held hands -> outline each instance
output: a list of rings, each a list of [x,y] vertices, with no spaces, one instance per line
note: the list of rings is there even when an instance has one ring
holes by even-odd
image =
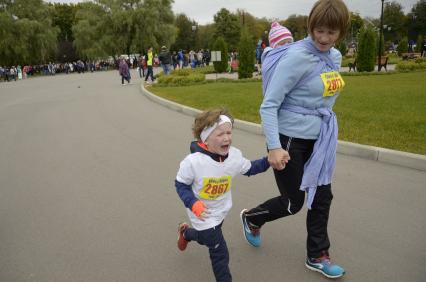
[[[288,152],[281,148],[276,148],[278,149],[273,149],[268,152],[268,161],[273,168],[277,170],[283,170],[290,159]]]
[[[197,200],[193,205],[191,209],[192,211],[200,220],[204,221],[210,212],[208,212],[207,208],[204,202],[200,200]]]

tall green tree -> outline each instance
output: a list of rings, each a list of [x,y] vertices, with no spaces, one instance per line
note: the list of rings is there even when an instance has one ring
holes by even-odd
[[[53,27],[49,11],[48,5],[41,0],[0,0],[0,64],[9,65],[45,63],[54,58],[57,45],[57,35],[59,31],[58,27]]]
[[[410,16],[411,14],[411,19],[413,20],[416,32],[419,34],[426,34],[426,0],[420,0],[413,6]]]
[[[214,15],[215,28],[216,28],[215,34],[215,38],[222,37],[230,48],[231,50],[236,49],[239,41],[240,37],[241,24],[237,15],[233,14],[223,7],[221,10]]]
[[[111,22],[107,20],[110,16],[107,11],[101,6],[92,2],[85,2],[80,4],[79,3],[79,8],[76,14],[76,24],[73,26],[72,31],[75,39],[74,44],[78,53],[82,58],[89,59],[93,59],[106,57],[109,55],[115,55],[119,50],[115,46],[112,38],[107,38],[111,33]]]
[[[255,58],[255,50],[253,47],[253,39],[250,35],[248,29],[245,27],[243,27],[239,44],[238,49],[239,58],[238,73],[238,79],[248,78],[252,78],[254,70]]]
[[[197,25],[195,21],[190,20],[185,14],[178,14],[175,19],[175,24],[177,31],[176,39],[171,49],[174,50],[190,50],[195,47],[196,43]]]
[[[283,23],[283,25],[289,29],[292,32],[294,40],[299,40],[304,38],[308,35],[307,22],[307,18],[309,17],[302,15],[290,15]]]
[[[384,40],[387,41],[389,40],[394,42],[407,35],[407,31],[405,27],[405,15],[403,11],[403,7],[398,2],[392,1],[394,2],[386,2],[385,4],[383,18],[384,30],[383,28]]]
[[[398,45],[397,50],[398,55],[401,56],[403,52],[404,53],[407,53],[408,51],[408,41],[407,37],[405,37],[401,39]]]
[[[377,46],[376,42],[377,42],[376,34],[372,26],[367,26],[362,28],[361,29],[358,38],[358,42],[357,65],[357,69],[361,72],[365,71],[370,72],[374,70]]]
[[[364,22],[360,15],[357,13],[351,12],[350,15],[350,25],[347,34],[346,38],[348,42],[354,42],[360,29],[364,26]]]
[[[223,37],[218,37],[214,43],[213,44],[212,51],[220,51],[221,53],[221,61],[213,62],[214,67],[215,71],[219,73],[226,72],[226,71],[228,67],[228,47]]]
[[[95,0],[94,2],[82,4],[93,5],[86,11],[79,11],[77,14],[77,23],[73,29],[76,46],[79,52],[88,58],[95,58],[107,54],[113,56],[124,54],[139,53],[151,46],[158,50],[161,45],[169,46],[175,40],[176,29],[173,24],[174,22],[174,15],[171,9],[172,0]]]
[[[78,9],[76,5],[70,4],[62,4],[57,3],[53,4],[49,4],[50,12],[52,20],[52,25],[59,28],[58,39],[58,48],[56,56],[56,61],[63,62],[74,61],[78,59],[76,51],[73,45],[74,37],[72,32],[72,28],[75,23],[75,16]]]

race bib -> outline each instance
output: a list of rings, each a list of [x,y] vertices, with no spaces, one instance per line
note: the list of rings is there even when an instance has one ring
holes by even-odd
[[[232,177],[230,176],[224,176],[222,177],[205,177],[203,180],[203,185],[199,193],[200,198],[208,200],[215,200],[227,192],[230,191],[231,187]]]
[[[337,92],[341,92],[344,88],[345,84],[341,76],[338,72],[328,72],[326,73],[322,73],[321,76],[322,82],[323,80],[324,88],[323,97],[327,97],[334,96]]]

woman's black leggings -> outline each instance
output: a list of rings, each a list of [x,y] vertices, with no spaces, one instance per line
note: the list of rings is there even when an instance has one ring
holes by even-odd
[[[315,140],[309,140],[289,137],[284,135],[280,135],[281,146],[289,152],[291,160],[287,164],[285,169],[280,171],[274,170],[275,179],[281,195],[271,199],[248,211],[246,214],[247,221],[252,224],[261,227],[264,223],[295,214],[300,211],[304,204],[305,198],[305,192],[299,189],[301,184],[305,164],[311,156],[314,146]],[[306,223],[308,235],[307,238],[307,255],[312,258],[319,257],[324,251],[327,252],[330,246],[327,229],[330,207],[333,196],[331,190],[331,184],[318,186],[311,210],[308,210]]]

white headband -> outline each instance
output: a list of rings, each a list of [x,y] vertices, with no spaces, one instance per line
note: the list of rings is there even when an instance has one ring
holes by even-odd
[[[219,118],[219,122],[217,122],[211,126],[203,129],[200,135],[200,137],[203,143],[204,143],[212,132],[219,126],[227,122],[232,124],[232,122],[230,118],[228,116],[224,115],[220,115]]]

